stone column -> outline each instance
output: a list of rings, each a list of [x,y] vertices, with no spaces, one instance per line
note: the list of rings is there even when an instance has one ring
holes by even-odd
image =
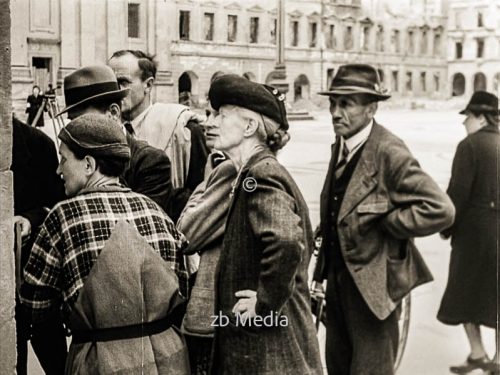
[[[285,0],[277,0],[278,4],[277,25],[277,52],[275,69],[272,73],[272,77],[270,85],[279,89],[282,93],[287,93],[289,89],[289,85],[287,81],[286,71],[285,56],[285,3],[284,5]]]
[[[161,2],[155,1],[155,9],[151,16],[155,17],[149,22],[154,22],[154,34],[150,36],[154,43],[156,58],[158,65],[157,75],[155,85],[156,94],[154,98],[156,102],[177,102],[177,96],[174,90],[174,83],[172,80],[172,67],[171,44],[171,40],[176,38],[174,36],[178,26],[176,22],[164,22],[168,14],[171,18],[178,17],[178,13],[176,3],[172,2]]]
[[[0,370],[6,374],[14,374],[16,361],[16,343],[14,314],[15,308],[15,286],[14,255],[13,248],[14,244],[12,219],[13,215],[13,183],[10,168],[12,157],[12,128],[11,117],[12,109],[11,92],[12,88],[11,81],[10,6],[9,0],[0,0],[0,50],[0,239],[0,321]]]
[[[57,83],[62,86],[64,77],[78,67],[80,60],[79,25],[80,19],[78,14],[77,3],[75,0],[65,0],[60,2],[61,22],[61,60],[60,69],[58,73]]]

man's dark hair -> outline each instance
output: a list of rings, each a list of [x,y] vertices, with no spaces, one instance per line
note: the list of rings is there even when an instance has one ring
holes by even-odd
[[[147,54],[142,51],[138,50],[130,50],[120,50],[113,53],[110,59],[120,57],[125,55],[130,54],[134,56],[138,59],[138,65],[141,71],[141,80],[144,81],[151,77],[156,78],[157,63],[154,59],[155,56]]]
[[[121,158],[113,157],[103,157],[91,155],[91,153],[75,144],[67,143],[66,146],[68,147],[78,160],[82,160],[86,155],[92,156],[95,160],[97,169],[103,174],[109,177],[120,177],[130,161]]]

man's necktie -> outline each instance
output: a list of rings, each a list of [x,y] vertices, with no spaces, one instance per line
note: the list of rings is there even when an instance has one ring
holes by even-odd
[[[349,151],[345,142],[342,145],[342,151],[340,155],[339,156],[339,160],[336,166],[335,171],[335,175],[336,179],[340,178],[344,170],[348,160]]]
[[[135,132],[131,123],[130,122],[126,122],[123,124],[125,128],[130,135],[135,136]]]

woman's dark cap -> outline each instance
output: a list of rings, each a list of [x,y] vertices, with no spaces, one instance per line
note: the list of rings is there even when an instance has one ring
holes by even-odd
[[[265,116],[275,121],[279,124],[281,129],[288,130],[289,126],[286,116],[285,101],[285,95],[276,88],[250,81],[243,77],[233,74],[225,74],[215,79],[211,85],[208,96],[212,108],[218,111],[221,106],[226,105],[232,105],[245,108]]]

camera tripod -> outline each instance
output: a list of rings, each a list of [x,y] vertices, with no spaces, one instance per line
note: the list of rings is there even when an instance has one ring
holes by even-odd
[[[37,123],[39,118],[43,115],[43,111],[46,110],[48,113],[53,125],[54,133],[56,137],[65,125],[62,117],[56,115],[60,112],[60,108],[57,99],[55,95],[51,94],[52,95],[45,95],[43,102],[38,111],[32,123],[35,124]],[[59,143],[60,142],[56,141],[56,150],[59,151]]]

